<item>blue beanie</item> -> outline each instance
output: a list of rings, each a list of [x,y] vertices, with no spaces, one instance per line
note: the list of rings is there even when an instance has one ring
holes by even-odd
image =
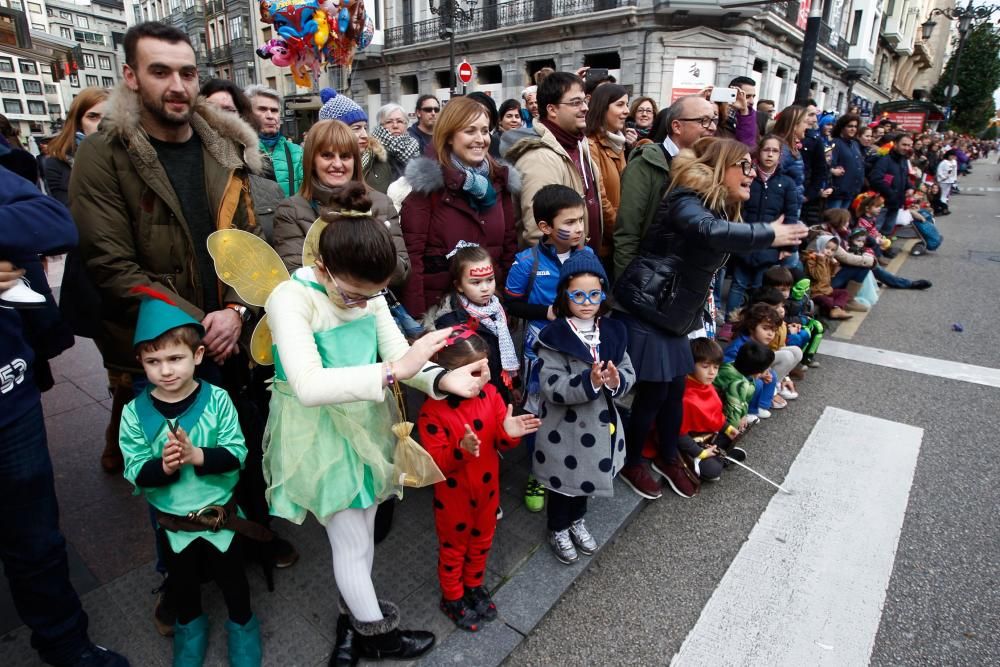
[[[563,290],[573,276],[585,273],[589,273],[598,276],[606,292],[608,288],[608,281],[606,272],[598,257],[588,247],[573,253],[567,261],[562,264],[560,271],[559,282],[557,290]]]
[[[348,97],[337,93],[333,88],[324,88],[321,92],[321,97],[323,104],[319,112],[319,120],[333,119],[341,121],[348,125],[363,121],[368,122],[368,116],[361,107]]]

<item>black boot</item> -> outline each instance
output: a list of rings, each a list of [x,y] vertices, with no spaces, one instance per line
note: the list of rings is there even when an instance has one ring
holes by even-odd
[[[346,612],[341,614],[338,618],[335,644],[328,663],[328,667],[354,667],[358,662],[358,657],[355,645],[357,640],[357,635]]]
[[[379,603],[384,619],[374,622],[361,622],[351,616],[351,623],[357,634],[355,638],[356,654],[360,657],[373,660],[393,659],[408,660],[420,657],[432,648],[435,642],[435,634],[425,631],[399,630],[399,611],[397,606],[391,602],[380,600]]]

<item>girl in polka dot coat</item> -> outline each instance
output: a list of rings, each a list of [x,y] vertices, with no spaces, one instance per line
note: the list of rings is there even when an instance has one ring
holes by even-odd
[[[557,557],[566,564],[576,561],[578,549],[589,556],[598,547],[584,524],[588,496],[613,496],[613,479],[625,462],[625,441],[621,418],[614,404],[635,384],[635,374],[627,352],[627,331],[621,323],[601,316],[606,309],[607,278],[599,260],[593,254],[577,253],[562,265],[554,310],[558,317],[541,331],[536,347],[541,366],[539,374],[542,399],[540,414],[542,424],[536,437],[532,464],[534,477],[549,490],[548,517],[549,540]]]
[[[480,378],[482,385],[478,396],[464,400],[455,397],[425,401],[417,422],[421,442],[447,478],[434,487],[434,515],[439,544],[438,574],[442,592],[441,609],[459,628],[473,632],[479,629],[481,622],[496,619],[496,608],[483,584],[487,560],[496,528],[499,499],[499,449],[508,449],[518,444],[520,437],[537,431],[540,421],[533,415],[512,416],[513,408],[505,403],[489,380],[489,371],[485,370]],[[487,357],[488,348],[483,339],[466,326],[455,327],[445,348],[438,352],[434,360],[446,368],[458,367]]]

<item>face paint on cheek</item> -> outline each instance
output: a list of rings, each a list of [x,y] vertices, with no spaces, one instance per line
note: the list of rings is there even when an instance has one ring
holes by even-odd
[[[570,239],[571,234],[568,229],[565,228],[557,230],[556,237],[561,240],[565,241]]]

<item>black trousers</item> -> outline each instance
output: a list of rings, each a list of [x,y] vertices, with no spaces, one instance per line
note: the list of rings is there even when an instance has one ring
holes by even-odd
[[[664,463],[672,463],[678,456],[678,436],[683,418],[683,398],[686,380],[684,375],[673,378],[670,382],[639,382],[636,388],[636,395],[632,405],[628,427],[626,431],[626,462],[630,465],[640,462],[645,440],[654,424],[657,430],[658,454]]]
[[[547,522],[549,531],[559,531],[568,529],[573,522],[584,517],[587,509],[588,496],[567,496],[551,490],[547,495],[546,501],[547,509]]]
[[[244,570],[240,535],[236,536],[227,551],[223,553],[204,539],[197,539],[179,553],[175,553],[169,546],[166,530],[157,530],[169,577],[168,583],[171,600],[177,610],[177,623],[186,624],[202,615],[201,587],[204,577],[213,578],[223,594],[230,620],[240,625],[247,623],[252,615],[249,586]]]

